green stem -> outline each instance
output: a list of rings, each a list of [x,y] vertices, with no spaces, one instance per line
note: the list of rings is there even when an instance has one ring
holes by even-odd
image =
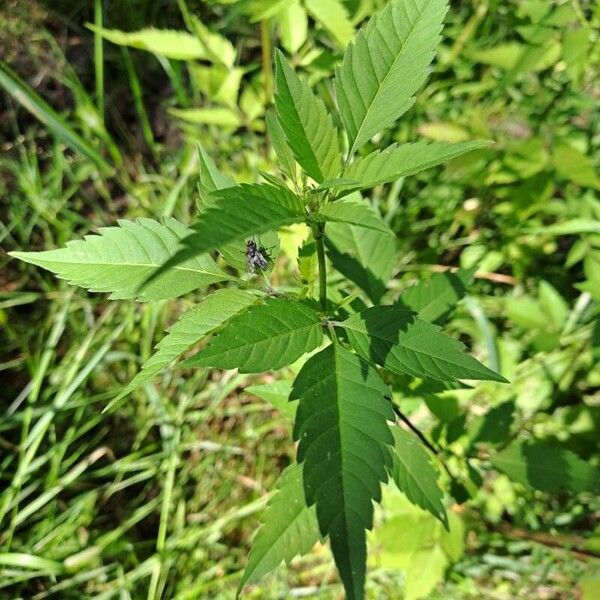
[[[326,312],[327,302],[327,286],[324,240],[324,224],[319,224],[314,227],[313,232],[317,251],[319,278],[319,297],[322,310]]]

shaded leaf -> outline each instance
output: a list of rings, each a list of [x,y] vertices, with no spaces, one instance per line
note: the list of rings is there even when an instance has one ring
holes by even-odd
[[[373,520],[373,500],[379,501],[381,497],[380,483],[387,480],[386,467],[390,466],[391,456],[387,445],[394,443],[387,422],[393,420],[394,415],[389,403],[384,397],[388,389],[375,370],[360,358],[335,343],[313,356],[305,363],[294,383],[290,399],[299,399],[294,437],[298,442],[298,462],[303,464],[306,500],[309,505],[316,504],[318,522],[322,536],[329,535],[334,558],[349,600],[362,600],[364,593],[366,554],[366,529],[371,529]]]
[[[561,489],[565,489],[572,492],[595,491],[600,490],[600,473],[598,469],[581,459],[571,451],[541,442],[530,442],[520,441],[512,444],[491,459],[493,466],[503,472],[513,481],[546,492],[555,492]]]
[[[346,330],[350,344],[360,355],[377,363],[395,373],[405,373],[416,377],[429,378],[441,381],[450,381],[458,379],[474,379],[507,382],[502,376],[487,368],[470,355],[464,353],[465,347],[462,343],[442,333],[440,328],[421,319],[413,312],[397,306],[375,306],[355,314],[339,324]]]
[[[275,99],[278,119],[296,159],[309,176],[318,182],[335,177],[339,172],[341,167],[338,134],[322,100],[316,97],[307,85],[300,80],[283,55],[279,51],[276,55],[277,70],[276,74],[277,88]]]
[[[318,214],[313,216],[317,220],[321,220],[334,222],[347,223],[361,227],[374,230],[391,236],[395,235],[383,221],[374,209],[364,201],[358,201],[349,199],[327,204],[321,208]]]
[[[254,395],[264,400],[269,403],[281,413],[288,418],[293,421],[296,413],[297,402],[289,402],[289,398],[293,382],[284,380],[279,380],[264,384],[253,385],[245,388],[245,391]]]
[[[303,303],[277,298],[267,300],[265,304],[255,306],[234,317],[228,322],[226,327],[216,334],[206,347],[185,362],[185,366],[200,366],[227,369],[238,368],[241,373],[275,370],[292,363],[304,354],[319,346],[323,340],[321,321],[319,314]]]

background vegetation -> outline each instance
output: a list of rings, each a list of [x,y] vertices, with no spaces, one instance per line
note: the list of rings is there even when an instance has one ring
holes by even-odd
[[[221,168],[244,182],[274,168],[263,120],[272,94],[272,48],[280,45],[322,98],[332,103],[332,91],[325,82],[359,23],[385,0],[225,0],[100,2],[9,0],[0,5],[0,199],[1,416],[0,421],[0,598],[233,598],[267,494],[293,452],[286,415],[273,408],[273,380],[229,372],[168,370],[109,413],[102,412],[190,300],[140,305],[76,291],[37,268],[8,260],[6,251],[50,249],[121,218],[172,215],[188,223],[195,210],[198,164],[195,142],[200,141]],[[409,113],[373,145],[395,141],[492,139],[497,143],[438,168],[375,190],[371,199],[397,235],[397,252],[387,264],[393,295],[445,267],[477,268],[471,295],[463,300],[448,326],[487,364],[503,373],[512,384],[440,393],[397,382],[402,408],[442,451],[454,524],[450,535],[390,491],[371,540],[374,556],[367,588],[371,598],[600,598],[600,501],[596,493],[580,492],[577,473],[586,466],[597,467],[600,412],[600,178],[597,171],[600,142],[599,5],[581,0],[474,0],[453,4],[430,81]],[[341,597],[328,551],[322,547],[247,592],[249,598]],[[525,472],[506,451],[512,440],[542,440],[537,472]],[[286,283],[303,233],[293,228],[281,234],[283,254],[274,271],[275,282]],[[188,33],[123,35],[151,27]]]

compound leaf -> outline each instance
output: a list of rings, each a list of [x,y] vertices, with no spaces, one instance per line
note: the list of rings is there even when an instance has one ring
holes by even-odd
[[[237,368],[243,373],[275,370],[292,363],[305,353],[319,346],[323,340],[321,321],[319,314],[305,304],[280,298],[271,298],[263,304],[250,307],[245,311],[232,318],[222,330],[215,335],[209,344],[185,362],[185,366],[200,366],[227,369]]]
[[[129,394],[170,364],[184,352],[200,341],[208,334],[222,325],[235,315],[245,309],[258,300],[258,297],[238,289],[221,289],[203,299],[200,304],[183,314],[179,320],[167,330],[167,334],[157,345],[155,353],[142,365],[142,369],[134,378],[119,394],[113,401],[115,403],[125,396]]]
[[[408,143],[400,145],[394,144],[382,151],[376,151],[356,160],[344,172],[344,177],[350,180],[361,182],[360,188],[368,188],[393,181],[411,175],[440,164],[476,149],[489,145],[488,141],[467,141],[458,143],[436,142],[429,143],[425,142]]]
[[[459,379],[473,379],[506,382],[503,377],[483,365],[473,357],[464,353],[465,347],[462,343],[442,333],[438,327],[421,319],[413,312],[398,306],[376,306],[356,313],[340,324],[347,332],[349,342],[360,355],[375,362],[395,373],[403,374],[442,381],[453,381]]]
[[[393,427],[392,431],[395,441],[393,455],[393,465],[391,471],[391,476],[397,486],[412,503],[428,511],[448,528],[448,520],[445,508],[442,501],[443,495],[437,483],[437,474],[430,461],[429,456],[415,436],[399,427]]]
[[[358,201],[350,199],[327,204],[321,208],[319,212],[315,217],[318,220],[346,223],[373,230],[392,236],[394,235],[390,229],[382,220],[373,208],[363,201]]]
[[[316,505],[318,523],[322,536],[329,535],[332,551],[349,600],[362,600],[364,596],[366,557],[366,530],[373,526],[373,500],[381,501],[380,483],[387,480],[386,470],[391,464],[391,455],[388,446],[394,442],[387,422],[393,420],[394,414],[385,396],[389,391],[376,371],[362,359],[335,342],[306,361],[294,383],[289,400],[299,399],[294,437],[298,442],[298,462],[304,466],[304,488],[308,505]]]
[[[511,480],[544,492],[554,492],[563,489],[573,492],[597,492],[600,488],[600,471],[571,451],[541,442],[531,441],[519,441],[512,444],[491,459],[493,466],[506,474]]]
[[[338,134],[322,100],[316,97],[305,83],[301,81],[283,55],[279,51],[276,56],[277,70],[276,76],[277,86],[275,101],[278,119],[296,159],[310,177],[319,182],[335,177],[339,172],[341,167]]]
[[[354,42],[348,46],[341,66],[336,70],[335,87],[340,115],[349,140],[351,154],[382,129],[389,126],[414,104],[414,95],[425,81],[428,67],[432,60],[447,9],[447,0],[393,0],[359,32]]]
[[[256,581],[262,576],[278,567],[284,561],[288,564],[295,556],[306,554],[321,539],[314,506],[308,507],[305,500],[302,465],[293,464],[284,471],[278,482],[276,492],[269,502],[263,517],[263,524],[257,532],[250,552],[247,566],[238,588],[238,595],[246,584]]]
[[[210,256],[193,257],[180,262],[171,269],[162,273],[140,291],[141,284],[163,264],[175,254],[182,239],[190,233],[189,229],[174,219],[165,217],[161,222],[146,218],[133,221],[120,220],[118,227],[101,228],[98,235],[87,235],[83,240],[69,241],[65,248],[39,252],[12,252],[12,256],[47,269],[71,283],[95,292],[111,292],[110,299],[125,299],[136,298],[142,301],[151,301],[177,297],[197,288],[230,278],[215,263]]]

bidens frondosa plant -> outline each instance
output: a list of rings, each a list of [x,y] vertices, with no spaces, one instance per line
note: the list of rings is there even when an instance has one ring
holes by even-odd
[[[397,144],[365,155],[360,150],[374,135],[389,126],[411,107],[434,55],[447,7],[445,0],[393,0],[366,25],[348,47],[333,81],[339,118],[334,121],[324,102],[315,96],[279,52],[276,57],[276,116],[266,120],[281,170],[280,176],[264,173],[262,183],[237,185],[200,149],[200,213],[190,230],[174,219],[125,221],[57,250],[14,255],[48,269],[71,282],[93,291],[111,292],[113,298],[149,301],[172,298],[218,282],[228,282],[173,324],[141,371],[115,400],[119,401],[199,342],[202,348],[181,364],[187,367],[234,369],[244,373],[259,373],[283,368],[310,354],[292,383],[289,401],[295,408],[294,440],[297,444],[297,462],[284,471],[256,538],[240,588],[327,537],[348,598],[363,599],[367,556],[366,531],[372,527],[374,502],[381,499],[381,485],[391,478],[412,502],[429,511],[445,525],[447,518],[435,471],[423,446],[415,445],[411,434],[394,424],[397,412],[389,385],[397,375],[444,383],[462,379],[505,381],[466,352],[462,344],[441,332],[439,324],[464,292],[468,275],[444,276],[410,289],[392,304],[380,305],[394,262],[394,235],[360,191],[394,181],[483,146],[486,142]],[[258,283],[268,278],[278,247],[276,230],[297,223],[305,223],[312,234],[298,253],[303,285],[283,291]],[[365,295],[347,296],[348,279]],[[338,286],[327,285],[332,269],[338,270]]]

